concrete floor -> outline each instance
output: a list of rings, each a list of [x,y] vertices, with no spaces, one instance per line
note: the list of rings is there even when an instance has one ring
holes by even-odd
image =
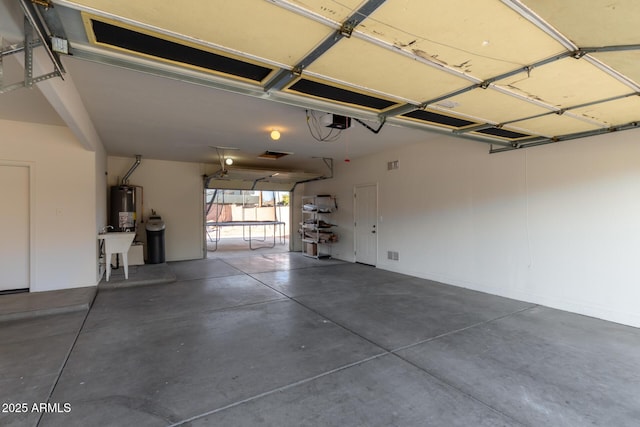
[[[166,267],[175,278],[173,283],[132,287],[101,287],[91,308],[72,312],[52,313],[29,319],[4,319],[0,324],[0,402],[28,404],[27,413],[15,413],[15,407],[3,406],[0,420],[2,426],[344,426],[640,426],[640,330],[543,307],[453,287],[356,264],[307,258],[298,253],[261,253],[256,251],[240,256],[171,263]],[[34,411],[32,405],[39,402],[59,403],[59,412]]]

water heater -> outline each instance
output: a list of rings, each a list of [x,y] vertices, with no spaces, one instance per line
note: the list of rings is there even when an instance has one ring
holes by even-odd
[[[109,225],[113,226],[116,231],[135,231],[136,219],[135,187],[126,185],[111,186],[110,201],[110,210]]]

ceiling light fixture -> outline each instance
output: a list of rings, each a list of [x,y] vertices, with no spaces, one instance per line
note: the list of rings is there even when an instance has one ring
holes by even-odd
[[[279,140],[281,135],[279,131],[277,130],[272,130],[270,134],[271,139],[275,141]]]
[[[220,169],[219,173],[223,176],[227,174],[226,166],[229,166],[233,164],[233,159],[225,156],[224,150],[240,150],[234,147],[212,146],[208,146],[215,149],[218,156],[218,160],[220,164]]]

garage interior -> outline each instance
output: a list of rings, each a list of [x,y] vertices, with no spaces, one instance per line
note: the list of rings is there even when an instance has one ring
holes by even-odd
[[[0,2],[0,197],[3,201],[0,251],[1,425],[547,425],[636,425],[640,415],[640,328],[637,250],[640,243],[640,178],[638,137],[640,64],[637,28],[640,6],[633,1],[553,2],[530,0],[424,2],[417,0],[262,0],[116,3],[104,0],[6,1]],[[208,257],[204,190],[289,191],[289,250],[280,254],[257,250],[229,258]],[[109,224],[109,188],[124,183],[140,191],[135,237],[143,240],[151,213],[158,212],[166,223],[166,263],[132,266],[127,280],[118,269],[108,284],[98,236]],[[337,239],[329,244],[330,258],[310,257],[296,227],[305,221],[305,198],[325,195],[336,201],[331,217]]]

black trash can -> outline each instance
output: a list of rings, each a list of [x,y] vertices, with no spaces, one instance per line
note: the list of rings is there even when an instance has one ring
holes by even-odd
[[[147,244],[147,263],[152,264],[165,263],[165,224],[161,217],[156,215],[149,216],[146,226]]]

